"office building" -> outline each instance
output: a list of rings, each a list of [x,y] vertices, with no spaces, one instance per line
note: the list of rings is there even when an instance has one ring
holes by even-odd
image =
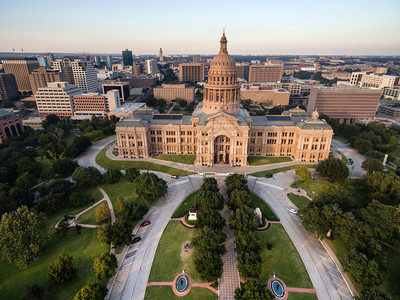
[[[158,79],[158,77],[154,76],[150,76],[143,75],[139,76],[134,76],[131,78],[121,78],[120,81],[123,82],[127,82],[131,88],[150,88],[155,86]]]
[[[74,80],[74,84],[85,93],[92,93],[97,92],[98,86],[97,73],[91,62],[86,61],[82,60],[75,60],[71,62],[72,71]]]
[[[39,57],[38,58],[38,62],[40,67],[43,67],[47,69],[49,67],[49,63],[47,59],[47,57],[41,56]]]
[[[102,93],[105,94],[109,91],[112,90],[118,90],[119,92],[119,96],[122,102],[123,101],[127,101],[127,100],[130,96],[130,90],[129,83],[125,82],[109,82],[111,83],[106,83],[102,85]]]
[[[159,58],[160,62],[163,62],[164,61],[163,56],[163,52],[161,47],[159,53]]]
[[[114,89],[115,90],[110,90],[105,94],[101,95],[97,93],[84,94],[73,96],[74,108],[74,115],[78,120],[80,116],[81,117],[87,118],[93,115],[98,116],[106,116],[108,111],[114,110],[119,107],[121,103],[118,90]]]
[[[325,87],[319,86],[321,87],[312,87],[311,90],[308,102],[306,104],[308,113],[318,110],[319,113],[329,116],[330,118],[337,119],[342,123],[344,122],[349,123],[354,123],[362,119],[374,119],[382,92],[380,89],[366,89],[353,87],[333,88]]]
[[[366,74],[368,75],[363,75],[360,82],[360,86],[363,87],[370,87],[382,89],[386,87],[392,87],[400,84],[400,76],[380,75],[370,74]]]
[[[383,90],[383,95],[385,99],[390,98],[388,99],[396,100],[400,100],[400,86],[395,86],[391,87],[385,87]]]
[[[150,60],[145,60],[145,72],[150,75],[154,75],[158,73],[157,61],[153,59],[148,59]]]
[[[12,99],[19,96],[18,88],[16,80],[14,75],[12,74],[4,73],[0,73],[0,100],[7,99]]]
[[[254,103],[263,105],[271,107],[279,105],[289,105],[290,94],[287,90],[280,88],[275,89],[271,87],[267,88],[258,86],[251,86],[253,87],[242,88],[240,91],[240,99],[245,100],[249,99]]]
[[[32,92],[32,90],[29,79],[29,75],[33,70],[38,68],[39,66],[38,60],[35,58],[2,58],[2,62],[5,73],[10,73],[14,75],[16,80],[19,92],[26,95]]]
[[[132,66],[133,64],[133,60],[132,51],[131,51],[127,49],[126,49],[122,51],[123,65],[128,66]]]
[[[44,57],[46,58],[49,65],[50,67],[52,63],[55,59],[54,60],[54,55],[51,53],[44,53],[43,56]]]
[[[195,90],[193,86],[187,86],[184,84],[164,84],[163,86],[159,87],[155,87],[153,90],[154,97],[157,99],[163,99],[169,102],[177,100],[185,100],[191,103],[194,99],[195,94]]]
[[[204,67],[205,67],[203,63],[183,63],[179,64],[179,81],[182,82],[200,82],[204,81],[205,77]]]
[[[132,74],[135,76],[139,76],[143,73],[141,71],[141,67],[140,65],[136,65],[136,64],[132,66]]]
[[[331,127],[323,120],[319,120],[317,111],[310,114],[298,108],[287,111],[282,115],[276,116],[250,116],[247,110],[240,107],[240,87],[237,83],[237,72],[234,59],[227,53],[227,41],[224,33],[220,42],[220,52],[212,59],[208,77],[208,81],[204,86],[204,99],[195,110],[192,115],[172,114],[160,114],[151,108],[143,107],[131,112],[116,125],[117,143],[119,158],[146,158],[156,153],[165,154],[196,154],[195,164],[202,166],[211,166],[215,164],[228,164],[234,166],[247,166],[247,155],[274,156],[288,156],[299,161],[316,162],[326,159],[329,155],[330,145],[333,132]]]
[[[34,69],[30,75],[29,73],[29,78],[32,89],[33,94],[35,94],[38,88],[42,87],[46,87],[49,82],[61,82],[65,81],[65,79],[63,73],[58,70],[48,69],[46,69],[42,67],[39,68],[35,70]]]
[[[280,65],[251,65],[249,69],[249,79],[248,81],[252,83],[274,82],[280,82],[282,75],[282,66]]]
[[[73,96],[81,95],[82,91],[77,86],[68,84],[67,82],[51,82],[45,87],[39,87],[35,95],[35,100],[38,108],[38,112],[40,117],[44,117],[50,114],[55,114],[60,117],[71,117],[74,111]]]
[[[249,65],[237,64],[236,66],[238,74],[238,78],[241,78],[247,81],[249,81],[249,70],[250,66]]]
[[[61,71],[63,73],[65,81],[72,85],[75,84],[72,68],[72,66],[71,64],[74,59],[70,57],[65,57],[62,59],[58,59],[52,62],[52,69]]]
[[[41,117],[28,117],[28,119],[26,119],[22,120],[22,124],[25,126],[31,127],[32,129],[37,130],[42,130],[44,129],[42,125],[45,118]]]
[[[12,113],[4,109],[0,109],[0,144],[5,141],[8,137],[13,136],[18,136],[23,134],[23,127],[20,116]]]
[[[107,55],[106,58],[107,66],[112,66],[113,62],[112,60],[112,56],[111,55]]]

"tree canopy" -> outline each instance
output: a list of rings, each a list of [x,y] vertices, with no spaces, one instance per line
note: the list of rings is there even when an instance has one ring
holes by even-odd
[[[116,272],[116,268],[118,267],[117,260],[114,254],[110,254],[109,251],[105,251],[99,256],[101,257],[96,257],[94,260],[94,265],[93,265],[95,273],[96,278],[98,281],[107,280],[114,276]]]
[[[332,181],[338,182],[347,179],[349,175],[349,170],[346,164],[340,159],[332,157],[322,161],[317,165],[316,170],[319,172],[322,177],[327,178]]]
[[[72,256],[68,255],[62,252],[53,263],[49,266],[47,276],[48,285],[52,288],[56,288],[61,286],[67,282],[72,279],[77,270],[73,267],[72,260],[73,260]]]
[[[166,182],[162,179],[158,177],[153,173],[143,173],[136,179],[137,193],[144,199],[150,202],[152,202],[165,195],[167,191],[167,186]]]
[[[87,285],[80,289],[76,295],[74,296],[74,300],[104,300],[107,294],[108,290],[106,287],[97,283],[88,283]]]

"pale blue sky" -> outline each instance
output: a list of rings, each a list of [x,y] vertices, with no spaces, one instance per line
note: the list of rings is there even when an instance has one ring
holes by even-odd
[[[19,51],[22,47],[25,52],[77,52],[120,53],[122,49],[128,48],[136,54],[157,54],[159,47],[163,48],[165,54],[215,54],[218,50],[218,42],[224,25],[227,25],[228,51],[232,54],[348,54],[400,55],[400,0],[302,0],[272,1],[268,0],[228,1],[205,1],[173,0],[165,1],[79,0],[60,1],[56,0],[18,0],[6,1],[0,0],[0,51],[10,51],[14,48]]]

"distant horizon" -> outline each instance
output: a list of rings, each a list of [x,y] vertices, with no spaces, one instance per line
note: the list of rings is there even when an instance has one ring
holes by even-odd
[[[156,0],[150,3],[122,0],[109,1],[99,0],[94,3],[87,1],[70,0],[68,4],[56,1],[39,0],[35,1],[15,0],[1,3],[0,7],[2,11],[0,39],[0,52],[12,52],[12,49],[24,49],[26,53],[40,53],[44,52],[61,53],[89,53],[116,54],[128,47],[134,54],[147,55],[156,55],[161,46],[165,54],[214,55],[218,53],[222,28],[227,25],[228,52],[232,55],[318,55],[347,56],[400,56],[400,38],[398,37],[400,1],[396,0],[373,1],[369,0],[339,0],[331,1],[307,0],[301,1],[291,0],[281,3],[269,0],[261,1],[252,0],[245,3],[236,0],[226,1],[215,1],[205,0],[200,4],[190,1],[176,0],[172,3]]]

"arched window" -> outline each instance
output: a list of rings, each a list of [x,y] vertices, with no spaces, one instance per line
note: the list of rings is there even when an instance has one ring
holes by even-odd
[[[21,124],[19,123],[17,123],[17,129],[19,134],[22,135],[23,133],[21,126]]]
[[[14,125],[11,125],[11,131],[13,136],[17,136],[18,135],[16,129]]]
[[[7,137],[10,137],[11,135],[11,133],[9,127],[5,127],[5,132]]]

